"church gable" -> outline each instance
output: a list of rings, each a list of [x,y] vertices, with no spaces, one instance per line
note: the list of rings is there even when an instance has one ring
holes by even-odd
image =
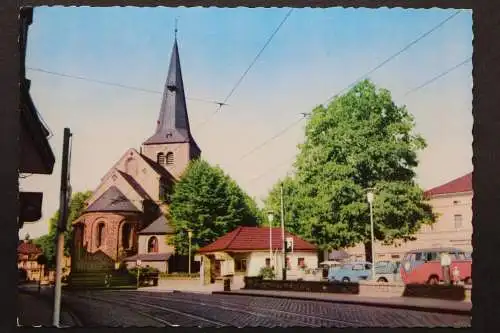
[[[142,212],[115,186],[111,186],[96,200],[86,208],[85,212]]]
[[[109,189],[112,187],[116,187],[138,210],[142,210],[143,206],[142,201],[150,198],[143,195],[145,191],[143,190],[141,191],[134,187],[125,177],[123,173],[116,169],[113,169],[109,174],[93,193],[91,197],[87,202],[88,207],[91,205]]]

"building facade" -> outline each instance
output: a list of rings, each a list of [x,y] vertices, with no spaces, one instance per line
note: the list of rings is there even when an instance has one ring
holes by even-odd
[[[219,238],[212,243],[198,250],[201,262],[200,277],[204,284],[214,283],[216,279],[226,276],[259,276],[263,267],[273,268],[277,276],[281,276],[283,262],[282,249],[284,242],[280,228],[272,228],[270,238],[270,229],[263,227],[245,227],[241,226]],[[291,251],[287,253],[287,274],[290,279],[294,279],[302,275],[302,271],[308,268],[313,269],[318,268],[318,258],[317,249],[314,245],[286,231],[285,238],[293,238],[293,246]]]
[[[375,244],[376,261],[383,260],[399,261],[406,252],[411,250],[423,248],[445,248],[449,247],[458,248],[468,252],[472,252],[472,200],[473,196],[472,181],[472,172],[468,174],[426,191],[425,194],[429,201],[435,214],[437,214],[437,221],[431,226],[425,225],[415,234],[416,240],[405,242],[397,242],[396,244],[388,246],[384,245],[379,242]],[[351,260],[365,260],[365,255],[363,243],[346,250],[349,254]]]
[[[33,8],[29,7],[20,8],[19,25],[20,77],[20,114],[21,130],[19,140],[21,150],[19,172],[23,174],[42,174],[47,175],[52,174],[55,162],[55,157],[48,140],[50,134],[47,128],[43,124],[39,113],[30,95],[30,87],[31,81],[26,78],[26,68],[25,64],[28,36],[29,25],[31,25],[33,16]],[[34,222],[40,220],[42,213],[42,205],[43,193],[39,192],[21,192],[19,194],[19,228],[21,228],[25,222]]]
[[[165,237],[174,232],[165,216],[168,209],[169,197],[172,187],[182,174],[190,161],[199,157],[202,152],[191,134],[184,90],[177,40],[175,39],[155,133],[142,143],[140,150],[128,149],[103,177],[100,183],[86,203],[87,207],[79,218],[73,222],[74,242],[72,252],[72,266],[77,270],[91,270],[95,267],[111,266],[111,262],[135,261],[146,254],[150,263],[166,272],[167,262],[174,249],[165,245]],[[149,239],[156,243],[156,252],[147,248]],[[102,265],[97,264],[98,259],[91,259],[92,255],[98,253],[103,260]]]

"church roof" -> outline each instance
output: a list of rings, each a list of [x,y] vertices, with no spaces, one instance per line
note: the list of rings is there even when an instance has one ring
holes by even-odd
[[[179,55],[177,40],[175,39],[171,56],[168,74],[165,85],[163,95],[156,131],[151,137],[144,142],[145,145],[152,144],[177,143],[190,142],[196,144],[191,134],[186,104],[185,94]]]
[[[120,174],[129,184],[143,199],[147,199],[151,200],[151,198],[139,183],[130,175],[117,169],[117,170]]]
[[[124,194],[115,186],[112,186],[104,192],[101,196],[90,205],[86,208],[85,212],[118,212],[116,211],[125,212],[140,212]]]
[[[139,232],[137,233],[140,235],[150,235],[157,234],[155,235],[168,234],[172,233],[175,231],[173,227],[165,217],[166,216],[162,215],[159,218],[154,221],[148,226]]]
[[[171,180],[175,182],[176,180],[176,178],[167,170],[157,163],[146,156],[142,154],[140,154],[140,155],[148,165],[150,165],[152,169],[159,174],[161,176]]]

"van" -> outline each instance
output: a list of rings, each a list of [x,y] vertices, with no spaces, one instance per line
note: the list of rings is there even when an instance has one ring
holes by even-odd
[[[406,284],[438,284],[444,280],[440,259],[442,254],[446,253],[451,257],[450,274],[453,279],[452,271],[458,270],[458,281],[468,285],[472,285],[471,269],[472,265],[472,261],[465,251],[455,248],[429,248],[427,249],[421,249],[410,251],[405,254],[401,263],[400,269],[402,281]]]

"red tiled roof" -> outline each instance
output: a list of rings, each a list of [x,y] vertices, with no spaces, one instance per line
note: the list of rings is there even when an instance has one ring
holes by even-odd
[[[17,253],[20,254],[26,254],[28,255],[33,254],[41,254],[42,252],[40,248],[35,244],[33,243],[23,242],[19,244],[17,248]]]
[[[269,228],[263,227],[243,227],[241,226],[219,238],[212,243],[198,250],[198,252],[203,253],[220,251],[269,250]],[[316,251],[316,246],[288,232],[285,232],[285,237],[293,237],[294,241],[294,251]],[[280,228],[272,228],[272,249],[281,249],[284,243]]]
[[[450,194],[458,193],[469,192],[473,191],[472,184],[472,172],[465,175],[448,182],[442,185],[438,186],[426,191],[425,194],[428,197],[437,195]]]

